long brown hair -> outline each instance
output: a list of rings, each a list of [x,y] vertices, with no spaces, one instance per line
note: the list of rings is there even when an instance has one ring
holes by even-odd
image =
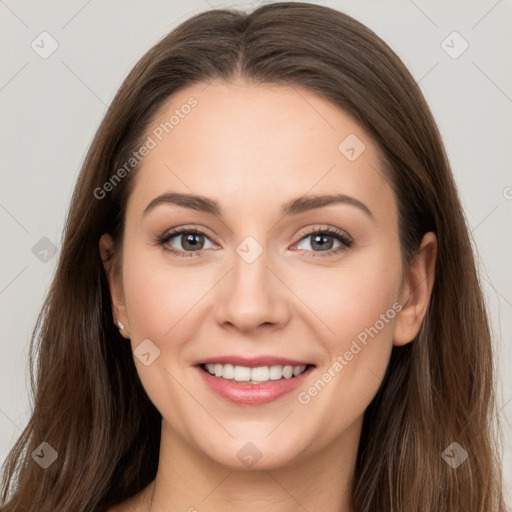
[[[117,247],[121,247],[125,207],[136,168],[99,199],[96,193],[140,146],[151,118],[172,94],[189,85],[240,76],[258,84],[281,84],[306,88],[350,113],[376,142],[382,153],[382,168],[397,197],[400,239],[404,263],[411,260],[425,232],[434,231],[438,238],[436,277],[426,318],[416,339],[403,347],[394,347],[386,375],[379,391],[365,413],[352,492],[353,511],[484,512],[504,511],[499,460],[494,433],[494,373],[490,331],[467,226],[437,126],[416,82],[395,53],[371,30],[347,15],[330,8],[304,3],[287,2],[264,5],[249,13],[227,10],[213,10],[199,14],[181,24],[145,54],[122,84],[95,135],[78,178],[67,219],[57,271],[32,335],[29,362],[34,405],[31,419],[4,463],[1,511],[101,511],[138,493],[156,477],[159,453],[161,416],[147,396],[137,375],[130,348],[113,325],[109,288],[98,248],[99,237],[107,231],[113,235]],[[57,460],[43,471],[30,455],[44,441],[58,453]],[[454,441],[468,452],[468,459],[455,470],[440,455]],[[31,367],[37,357],[37,376]]]

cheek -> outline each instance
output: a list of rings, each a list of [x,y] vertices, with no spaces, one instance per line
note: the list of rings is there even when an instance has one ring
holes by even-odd
[[[145,248],[140,249],[136,248],[127,253],[123,270],[123,281],[126,304],[130,327],[132,350],[136,350],[139,344],[147,338],[159,349],[158,356],[147,366],[138,360],[135,352],[134,359],[139,377],[146,392],[153,403],[163,416],[168,418],[173,410],[189,411],[190,415],[172,415],[173,426],[185,433],[187,429],[187,421],[193,421],[194,415],[200,416],[201,412],[200,408],[196,409],[193,401],[180,383],[183,376],[179,373],[183,346],[198,323],[194,320],[195,307],[210,287],[208,283],[206,273],[198,270],[172,268],[165,263],[165,259],[155,255],[156,251],[149,251]]]
[[[327,425],[325,436],[333,436],[363,414],[378,390],[385,374],[392,348],[393,330],[399,305],[398,300],[401,281],[401,264],[399,252],[395,253],[391,250],[386,253],[379,251],[349,263],[339,272],[333,273],[322,282],[324,294],[310,295],[313,300],[316,296],[316,304],[312,309],[318,308],[322,320],[332,330],[323,339],[324,346],[328,353],[328,360],[323,368],[319,369],[317,378],[309,388],[302,389],[298,401],[313,415],[317,415],[321,424]]]
[[[123,281],[128,317],[129,317],[131,333],[135,341],[147,338],[155,340],[156,345],[169,337],[174,338],[179,329],[182,319],[189,323],[194,313],[194,307],[211,286],[208,282],[212,280],[211,273],[199,268],[177,268],[166,264],[165,257],[156,256],[156,249],[151,251],[134,249],[125,261]]]
[[[391,307],[399,298],[402,279],[402,270],[399,250],[390,244],[388,247],[380,246],[368,251],[363,255],[355,254],[340,263],[339,268],[330,268],[317,272],[308,272],[315,277],[308,278],[307,273],[301,272],[293,276],[293,290],[316,315],[316,323],[319,327],[317,334],[321,333],[330,354],[342,352],[358,335],[376,324],[383,340],[391,337],[396,313]]]

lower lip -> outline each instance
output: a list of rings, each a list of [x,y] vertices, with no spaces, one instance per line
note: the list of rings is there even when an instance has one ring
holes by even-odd
[[[214,376],[201,368],[201,366],[196,366],[199,372],[206,383],[211,389],[219,395],[232,403],[254,405],[269,403],[294,390],[302,384],[315,367],[311,366],[299,376],[287,379],[283,378],[275,381],[269,381],[259,384],[251,384],[244,382],[237,382]]]

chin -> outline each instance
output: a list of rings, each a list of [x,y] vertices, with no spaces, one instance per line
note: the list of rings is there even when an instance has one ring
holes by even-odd
[[[281,442],[281,439],[264,439],[269,436],[266,428],[264,433],[262,432],[261,436],[255,436],[253,430],[251,434],[244,436],[238,436],[230,439],[223,443],[215,444],[213,452],[211,449],[212,445],[208,446],[209,449],[204,452],[212,461],[234,470],[245,470],[249,471],[258,470],[270,470],[285,467],[296,463],[298,458],[304,450],[305,442],[297,442],[292,445],[290,437],[288,435],[288,443]]]

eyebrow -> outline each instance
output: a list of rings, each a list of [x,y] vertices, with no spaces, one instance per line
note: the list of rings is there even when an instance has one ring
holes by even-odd
[[[332,195],[314,195],[305,196],[290,200],[282,205],[281,212],[281,216],[295,215],[326,206],[337,203],[345,204],[356,207],[362,211],[372,219],[376,219],[368,207],[361,201],[353,197],[342,194],[334,194]],[[163,204],[173,204],[187,208],[212,214],[223,218],[223,213],[219,204],[216,200],[199,195],[169,192],[162,194],[151,200],[144,210],[143,215],[147,214],[157,206]]]

